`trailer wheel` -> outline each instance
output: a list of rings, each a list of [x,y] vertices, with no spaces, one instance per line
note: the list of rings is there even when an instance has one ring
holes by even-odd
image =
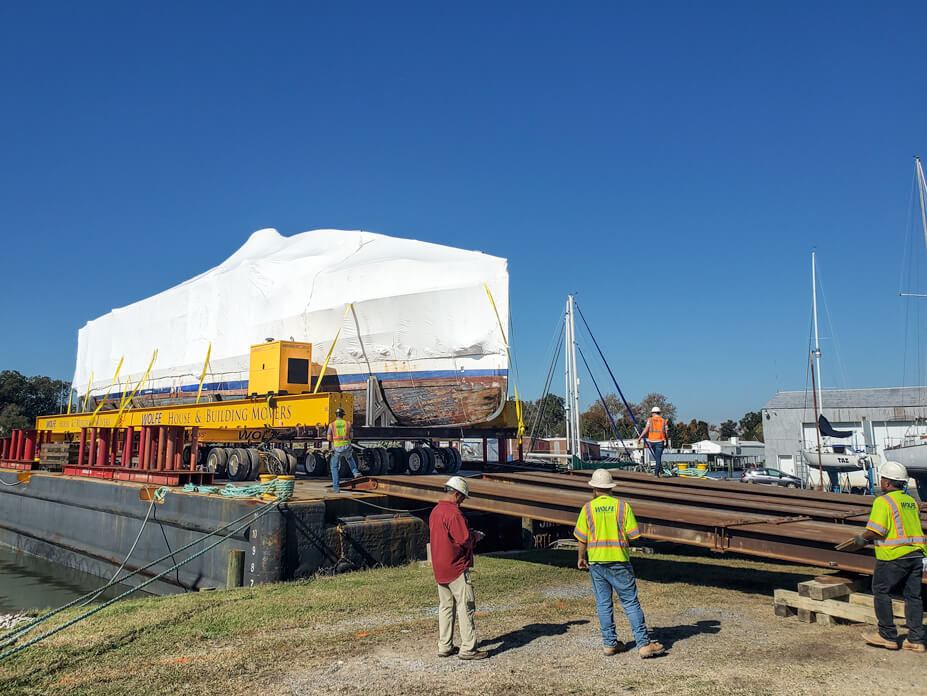
[[[320,452],[306,452],[303,461],[303,467],[307,476],[324,476],[328,471],[328,465],[324,455]]]
[[[217,478],[225,478],[227,475],[227,454],[224,448],[214,447],[209,450],[206,459],[206,470],[213,473]]]
[[[451,450],[455,458],[455,465],[454,474],[460,471],[462,467],[462,456],[460,450],[452,447]]]
[[[448,474],[453,472],[453,469],[456,462],[452,454],[449,453],[446,448],[438,448],[433,450],[435,457],[435,469],[436,473]]]
[[[278,476],[283,475],[287,475],[289,470],[289,462],[288,453],[284,450],[280,448],[275,448],[270,450],[269,456],[265,456],[267,473]]]
[[[377,470],[375,475],[383,475],[389,473],[389,457],[386,449],[378,446],[374,451],[377,462]]]
[[[414,447],[408,454],[407,466],[410,474],[419,475],[427,473],[429,458],[426,449],[422,447]]]
[[[356,460],[360,473],[365,476],[370,476],[377,475],[377,468],[378,460],[374,450],[374,448],[365,448],[360,453]]]
[[[295,476],[297,467],[297,460],[296,456],[289,452],[287,452],[288,467],[288,471],[287,475]]]
[[[402,474],[408,469],[407,458],[407,453],[405,449],[401,447],[391,447],[386,450],[389,467],[388,470],[390,474]]]
[[[251,468],[249,456],[246,449],[236,448],[230,450],[227,461],[228,475],[231,480],[236,481],[241,481],[248,480]]]
[[[247,450],[249,457],[250,470],[249,479],[256,479],[261,471],[261,456],[259,451],[255,448],[248,448]]]
[[[424,472],[426,474],[431,474],[435,473],[436,459],[436,454],[434,449],[430,447],[424,447],[423,449],[426,454],[427,458],[427,462],[426,469]]]

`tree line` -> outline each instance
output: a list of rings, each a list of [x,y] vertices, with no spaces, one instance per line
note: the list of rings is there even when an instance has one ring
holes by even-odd
[[[67,403],[69,383],[44,376],[26,377],[17,371],[5,370],[0,372],[0,437],[9,436],[14,429],[29,429],[34,428],[36,417],[58,413],[63,404]]]
[[[644,427],[653,407],[658,406],[667,422],[667,433],[670,441],[674,447],[711,439],[714,432],[719,440],[737,436],[744,440],[763,441],[761,414],[757,411],[747,412],[739,421],[727,420],[716,426],[704,420],[693,419],[688,422],[676,421],[676,408],[663,394],[651,393],[637,403],[629,402],[629,406],[640,429]],[[552,394],[548,394],[541,399],[523,402],[523,418],[527,434],[540,438],[565,436],[565,398]],[[615,439],[615,430],[601,401],[596,401],[580,415],[580,430],[583,438],[599,441]],[[628,410],[617,394],[609,392],[603,399],[622,439],[629,440],[636,437],[637,431]]]

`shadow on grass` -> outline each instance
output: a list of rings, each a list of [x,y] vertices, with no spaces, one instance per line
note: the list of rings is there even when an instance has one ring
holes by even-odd
[[[673,626],[655,628],[653,632],[657,635],[657,640],[663,644],[666,649],[670,649],[676,643],[697,635],[704,634],[718,634],[721,630],[721,625],[719,620],[702,620],[691,624],[684,624]]]
[[[736,590],[756,594],[771,595],[775,588],[793,588],[798,583],[812,578],[826,570],[808,570],[807,566],[794,565],[787,563],[734,554],[717,555],[707,550],[674,544],[657,544],[653,546],[659,554],[672,554],[684,557],[676,559],[633,554],[631,560],[635,575],[639,580],[664,584],[682,583]],[[564,568],[576,568],[576,552],[571,550],[534,550],[521,553],[514,557],[522,561]],[[778,569],[760,568],[750,565],[740,565],[741,562],[760,563],[774,563]],[[715,560],[722,559],[732,562],[726,565],[700,562],[702,558]]]
[[[533,623],[494,638],[483,641],[484,644],[502,643],[499,646],[489,649],[490,657],[506,651],[522,647],[543,636],[551,636],[565,634],[571,626],[588,624],[589,620],[584,619],[558,623]]]

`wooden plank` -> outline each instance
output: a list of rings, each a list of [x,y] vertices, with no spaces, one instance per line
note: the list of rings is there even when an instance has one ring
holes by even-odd
[[[806,623],[812,623],[814,620],[815,613],[807,609],[801,608],[797,608],[797,617],[799,621]]]
[[[848,596],[851,592],[851,586],[847,583],[824,583],[813,580],[798,583],[797,588],[798,594],[803,597],[807,597],[816,600],[820,600],[831,599]]]
[[[801,596],[795,591],[777,589],[773,592],[775,602],[785,604],[799,610],[817,613],[824,613],[839,618],[860,623],[876,624],[874,608],[856,605],[843,601],[830,599],[826,600],[815,600]]]
[[[849,603],[856,606],[874,607],[874,600],[873,595],[869,594],[856,592],[849,595],[848,598]],[[905,617],[904,603],[902,600],[892,599],[892,609],[894,617],[904,619]],[[927,623],[927,611],[924,615],[924,622]]]

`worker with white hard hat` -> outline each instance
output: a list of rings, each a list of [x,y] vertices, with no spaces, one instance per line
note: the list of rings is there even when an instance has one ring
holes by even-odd
[[[927,541],[922,528],[917,502],[905,493],[908,477],[905,467],[898,462],[888,461],[880,468],[880,488],[885,493],[874,500],[866,529],[836,547],[840,550],[852,551],[861,549],[871,540],[875,548],[876,562],[872,580],[872,589],[878,631],[864,633],[863,638],[868,644],[893,650],[899,650],[897,629],[895,625],[890,593],[900,585],[903,589],[907,635],[902,645],[904,649],[919,653],[926,653],[921,587]]]
[[[667,422],[662,416],[662,412],[660,406],[654,406],[651,410],[651,415],[648,419],[645,427],[638,437],[638,442],[639,446],[646,438],[647,445],[654,457],[654,475],[658,477],[662,475],[663,471],[662,464],[662,455],[667,442]]]
[[[455,654],[462,660],[476,660],[488,657],[488,651],[477,650],[477,636],[474,622],[475,596],[469,570],[473,565],[473,548],[485,535],[470,529],[459,506],[470,495],[469,484],[465,478],[453,475],[445,484],[444,494],[430,514],[429,521],[431,557],[433,571],[438,587],[439,603],[438,614],[439,624],[438,657],[449,657]],[[453,643],[455,612],[461,640],[459,650]]]
[[[618,642],[614,618],[613,591],[617,594],[630,624],[640,657],[645,658],[655,657],[664,653],[663,645],[650,639],[638,595],[634,573],[629,558],[629,540],[639,538],[641,534],[630,505],[611,494],[616,485],[607,469],[596,469],[589,482],[592,489],[592,500],[581,509],[574,531],[574,536],[579,543],[577,567],[581,570],[589,570],[596,601],[596,605],[603,641],[603,652],[607,657],[624,650],[624,644]]]

